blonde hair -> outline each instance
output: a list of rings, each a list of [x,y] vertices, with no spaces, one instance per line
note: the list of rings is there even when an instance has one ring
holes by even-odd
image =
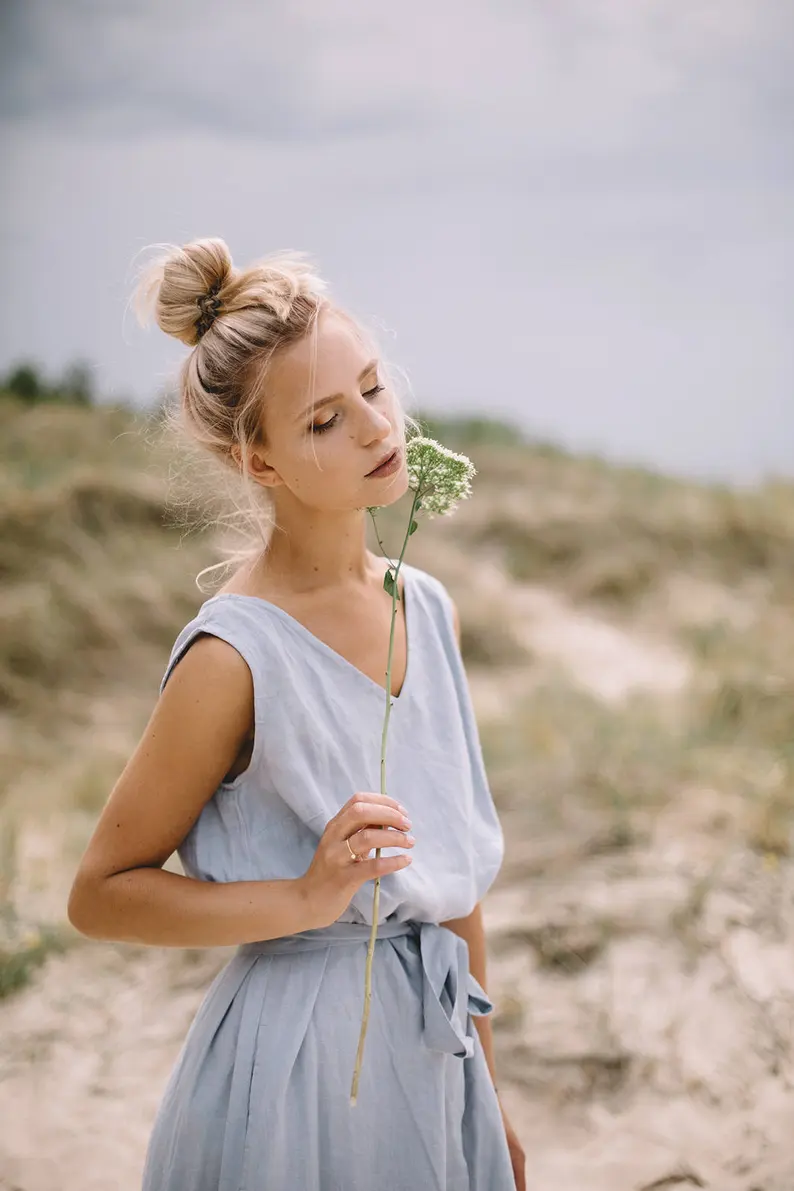
[[[221,239],[200,239],[182,246],[162,245],[160,254],[143,267],[133,295],[133,305],[142,325],[150,321],[152,311],[160,328],[192,348],[180,371],[178,409],[163,409],[163,430],[186,446],[199,448],[200,470],[208,496],[206,467],[209,455],[219,466],[215,479],[241,480],[246,501],[242,507],[228,483],[223,485],[234,509],[214,518],[203,517],[203,524],[232,525],[248,542],[240,549],[225,549],[226,560],[204,569],[195,577],[199,589],[201,575],[251,558],[268,544],[276,525],[270,491],[250,479],[248,452],[251,445],[266,445],[263,416],[268,368],[277,352],[314,333],[321,310],[329,308],[347,319],[362,338],[374,344],[374,339],[349,313],[326,297],[326,286],[304,253],[275,253],[242,270],[234,268],[227,244]],[[404,432],[422,428],[401,406]],[[194,511],[201,483],[187,494],[186,506]],[[310,388],[314,383],[314,355],[311,364]]]

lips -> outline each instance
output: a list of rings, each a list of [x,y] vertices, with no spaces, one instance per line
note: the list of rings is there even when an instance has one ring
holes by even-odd
[[[379,462],[367,475],[371,475],[375,471],[386,463],[392,460],[397,453],[397,447],[388,454],[383,457]]]

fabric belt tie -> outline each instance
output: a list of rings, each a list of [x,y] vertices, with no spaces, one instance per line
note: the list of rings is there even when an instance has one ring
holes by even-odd
[[[488,1015],[494,1007],[479,983],[469,971],[468,944],[448,928],[429,922],[409,919],[404,921],[387,920],[378,925],[376,941],[412,935],[418,940],[422,974],[423,1018],[423,1038],[428,1048],[463,1058],[473,1055],[474,1041],[468,1034],[467,1014]],[[364,923],[336,922],[327,927],[272,939],[243,944],[237,951],[243,955],[291,955],[328,946],[368,942],[372,925]]]

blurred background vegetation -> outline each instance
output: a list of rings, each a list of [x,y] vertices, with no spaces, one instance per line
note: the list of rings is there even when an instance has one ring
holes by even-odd
[[[48,381],[34,363],[22,362],[11,368],[4,378],[0,378],[0,391],[26,405],[53,403],[89,406],[95,402],[93,378],[90,365],[83,361],[76,361],[65,369],[60,379],[55,381]]]
[[[410,561],[443,579],[460,608],[466,662],[489,775],[508,843],[504,867],[487,901],[499,1060],[527,1137],[545,1110],[566,1114],[600,1103],[625,1121],[650,1097],[654,1115],[676,1095],[746,1116],[748,1082],[764,1078],[791,1107],[789,1016],[794,996],[778,952],[794,949],[791,905],[794,781],[794,484],[775,481],[744,489],[672,479],[528,440],[514,425],[487,417],[444,419],[413,409],[425,432],[470,455],[477,468],[475,497],[412,537]],[[162,403],[145,410],[99,400],[84,364],[49,382],[32,365],[19,365],[4,378],[0,402],[0,727],[4,763],[0,776],[0,995],[16,1005],[50,959],[92,950],[65,922],[65,902],[73,871],[94,824],[146,721],[174,638],[205,597],[193,581],[198,570],[219,558],[217,533],[193,527],[171,507],[174,457],[159,433]],[[399,548],[408,507],[404,499],[377,515],[384,546]],[[707,1059],[681,1039],[705,1017],[723,1026]],[[199,995],[221,961],[217,953],[178,975]],[[724,965],[724,983],[702,984],[717,956]],[[760,975],[772,991],[763,1001],[751,991]],[[626,981],[641,992],[625,1004],[618,991]],[[656,1006],[656,1017],[638,1023],[639,1004]],[[751,936],[750,960],[729,945]]]

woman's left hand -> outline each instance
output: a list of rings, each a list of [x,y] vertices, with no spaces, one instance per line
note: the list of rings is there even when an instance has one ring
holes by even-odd
[[[526,1191],[525,1172],[525,1154],[522,1146],[500,1103],[500,1108],[510,1154],[514,1177],[517,1191]]]

